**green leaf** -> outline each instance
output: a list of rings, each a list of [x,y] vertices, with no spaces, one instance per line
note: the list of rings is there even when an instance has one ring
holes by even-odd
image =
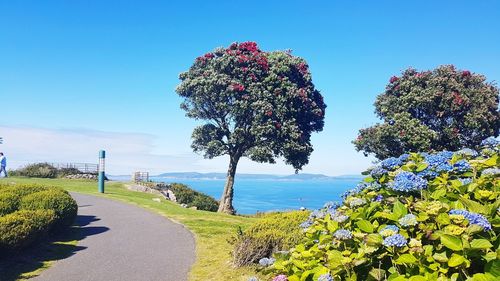
[[[409,278],[409,281],[428,281],[428,279],[423,276],[413,276]]]
[[[473,281],[498,281],[498,279],[494,276],[488,273],[477,273],[473,275],[472,280]]]
[[[447,192],[446,189],[442,188],[440,188],[438,189],[431,194],[431,198],[436,199],[438,199],[446,195]]]
[[[484,205],[472,200],[462,197],[460,197],[459,200],[472,212],[479,213],[485,215],[489,214],[489,210],[488,206]]]
[[[373,233],[374,229],[373,225],[368,221],[366,220],[359,220],[361,221],[357,221],[356,224],[359,228],[360,229],[365,232],[369,233]]]
[[[488,249],[494,246],[487,240],[485,239],[475,239],[470,242],[470,244],[471,248],[476,249]]]
[[[417,166],[416,171],[416,172],[420,172],[424,170],[428,167],[428,164],[424,162],[425,163],[421,163]]]
[[[453,253],[449,260],[448,261],[448,266],[452,267],[456,267],[460,265],[465,262],[465,258],[463,256]]]
[[[446,252],[442,252],[440,253],[436,253],[432,256],[436,261],[444,263],[444,262],[448,262],[449,259],[448,258]]]
[[[293,276],[289,276],[287,277],[289,281],[300,281],[300,278],[296,275],[291,275]]]
[[[407,207],[398,200],[395,201],[393,208],[393,213],[397,218],[398,219],[403,216],[407,214]]]
[[[448,214],[446,213],[440,213],[436,218],[436,222],[437,222],[442,225],[449,225],[450,223],[450,219]]]
[[[381,269],[374,268],[370,270],[369,275],[370,276],[374,279],[378,281],[383,280],[384,280],[385,276],[385,270]]]
[[[459,251],[463,250],[463,247],[461,239],[455,236],[446,234],[441,234],[440,236],[440,240],[443,245],[448,248],[455,251]]]
[[[379,234],[370,234],[365,237],[365,243],[368,245],[375,246],[373,245],[377,246],[381,244],[382,244],[383,240],[382,236]]]
[[[403,254],[397,258],[395,262],[399,264],[412,264],[416,262],[417,260],[413,255],[409,254]]]
[[[490,274],[496,277],[500,277],[500,260],[498,259],[494,260],[493,260],[487,263],[485,267],[485,272]]]

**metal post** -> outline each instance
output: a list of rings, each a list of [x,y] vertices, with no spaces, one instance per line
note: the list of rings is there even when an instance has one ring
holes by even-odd
[[[98,188],[100,193],[104,193],[105,166],[105,151],[103,150],[102,149],[99,153],[99,158],[98,177]]]

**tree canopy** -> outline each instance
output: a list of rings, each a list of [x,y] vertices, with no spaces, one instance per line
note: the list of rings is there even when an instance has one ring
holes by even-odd
[[[477,147],[482,140],[490,136],[498,136],[500,127],[499,96],[499,90],[493,83],[487,82],[485,76],[465,70],[459,70],[451,65],[445,65],[430,71],[419,72],[412,68],[405,70],[400,77],[395,76],[391,77],[385,91],[377,97],[375,104],[375,111],[377,115],[384,122],[360,130],[358,138],[353,142],[358,151],[363,151],[366,155],[370,153],[381,159],[393,156],[398,156],[406,152],[432,151],[447,150],[454,151],[464,147]]]
[[[194,151],[203,153],[206,158],[212,158],[224,155],[230,155],[229,176],[241,157],[247,157],[254,161],[265,163],[274,163],[279,157],[299,171],[307,162],[313,150],[311,143],[311,134],[322,130],[324,125],[325,105],[323,98],[312,82],[312,78],[305,60],[286,51],[262,52],[255,42],[232,43],[228,48],[218,48],[211,52],[198,57],[188,71],[180,74],[181,82],[176,91],[184,99],[180,107],[185,110],[188,117],[203,121],[203,124],[195,128],[192,135]]]

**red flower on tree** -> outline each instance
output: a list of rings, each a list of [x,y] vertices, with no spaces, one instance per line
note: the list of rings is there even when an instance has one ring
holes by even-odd
[[[273,115],[273,112],[271,111],[267,111],[266,114],[269,118],[270,117]]]
[[[455,105],[459,105],[459,106],[463,104],[464,100],[463,99],[458,92],[453,92],[453,102]]]
[[[466,70],[462,72],[462,77],[467,77],[471,76],[471,72],[467,70]]]
[[[390,83],[396,83],[394,82],[398,81],[399,78],[395,76],[392,76],[390,79]]]
[[[245,87],[243,85],[236,83],[232,85],[233,90],[238,91],[236,92],[241,92],[245,90]]]

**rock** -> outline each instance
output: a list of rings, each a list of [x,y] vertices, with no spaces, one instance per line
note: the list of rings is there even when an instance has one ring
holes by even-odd
[[[80,179],[93,180],[97,180],[98,178],[98,176],[94,174],[75,174],[71,175],[68,175],[63,178],[70,179]]]
[[[183,204],[185,203],[179,205],[182,206],[180,207],[187,208],[187,204]]]

